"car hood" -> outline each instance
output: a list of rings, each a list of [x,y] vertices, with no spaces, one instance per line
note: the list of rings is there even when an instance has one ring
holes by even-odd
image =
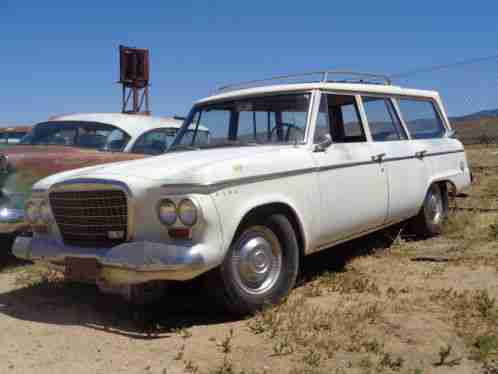
[[[20,200],[13,205],[22,205],[26,194],[28,194],[35,183],[46,176],[65,171],[95,165],[114,162],[124,160],[143,158],[143,155],[124,153],[103,152],[64,146],[45,146],[17,145],[0,151],[3,165],[0,165],[0,185],[3,195],[3,199]]]
[[[174,152],[141,160],[127,161],[87,168],[71,172],[54,175],[37,183],[36,188],[45,189],[56,183],[73,179],[87,178],[92,179],[112,179],[126,182],[130,178],[164,184],[209,184],[224,180],[274,172],[284,169],[289,171],[289,165],[300,167],[298,152],[302,155],[302,147],[296,147],[288,146],[251,146],[239,148],[223,148],[207,150],[187,151]],[[278,154],[280,159],[288,159],[284,164],[271,162],[274,154]],[[292,157],[296,157],[296,163],[291,161]]]

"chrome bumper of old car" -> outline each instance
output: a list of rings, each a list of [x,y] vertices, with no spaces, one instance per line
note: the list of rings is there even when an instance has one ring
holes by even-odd
[[[6,207],[0,207],[0,234],[13,234],[21,231],[28,226],[24,219],[24,211],[21,209],[17,209]]]
[[[18,236],[15,241],[13,247],[13,254],[17,257],[24,259],[51,263],[64,267],[69,259],[94,259],[98,265],[98,269],[96,282],[103,282],[114,285],[129,285],[158,280],[186,280],[194,278],[210,268],[202,254],[205,250],[205,244],[187,245],[175,245],[143,241],[127,242],[111,248],[87,248],[66,246],[53,240],[34,237]]]

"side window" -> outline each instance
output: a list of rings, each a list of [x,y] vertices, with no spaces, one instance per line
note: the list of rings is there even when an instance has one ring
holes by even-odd
[[[330,134],[334,142],[339,143],[364,142],[366,141],[364,130],[360,119],[354,96],[350,95],[335,95],[329,94],[321,96],[321,101],[316,123],[314,138],[315,143],[320,142],[325,134]]]
[[[370,97],[366,96],[362,97],[363,103],[369,127],[374,141],[390,141],[406,139],[406,135],[402,127],[399,119],[390,100],[386,98]]]
[[[440,117],[431,100],[420,100],[416,99],[400,98],[398,101],[402,116],[410,134],[413,139],[419,139],[440,138],[444,136],[446,130]]]
[[[140,137],[135,143],[132,149],[132,153],[140,153],[152,155],[156,155],[164,153],[173,137],[174,133],[169,134],[167,130],[163,129],[157,129],[148,132],[140,136]]]
[[[331,133],[333,141],[339,143],[365,142],[366,138],[355,101],[355,97],[351,95],[331,95],[327,95],[327,106]]]

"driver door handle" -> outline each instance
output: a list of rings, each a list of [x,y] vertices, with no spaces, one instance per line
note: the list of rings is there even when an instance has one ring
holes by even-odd
[[[383,161],[382,160],[386,155],[386,153],[379,153],[381,154],[373,155],[372,157],[372,161],[379,162]]]

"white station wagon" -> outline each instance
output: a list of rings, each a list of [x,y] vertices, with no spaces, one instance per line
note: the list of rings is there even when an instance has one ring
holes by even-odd
[[[26,210],[35,234],[31,237],[18,237],[13,251],[20,258],[46,261],[64,267],[68,278],[95,283],[104,291],[135,295],[134,291],[158,281],[194,279],[204,273],[217,297],[232,311],[250,313],[269,303],[276,303],[290,292],[295,283],[302,257],[408,219],[409,226],[421,236],[437,235],[448,212],[448,195],[470,185],[470,172],[462,143],[455,139],[438,93],[397,87],[387,82],[381,84],[358,81],[331,81],[332,72],[327,72],[316,82],[266,85],[224,90],[195,104],[175,139],[169,152],[161,156],[70,171],[45,178],[36,184]],[[209,138],[195,135],[201,127],[209,131]]]

